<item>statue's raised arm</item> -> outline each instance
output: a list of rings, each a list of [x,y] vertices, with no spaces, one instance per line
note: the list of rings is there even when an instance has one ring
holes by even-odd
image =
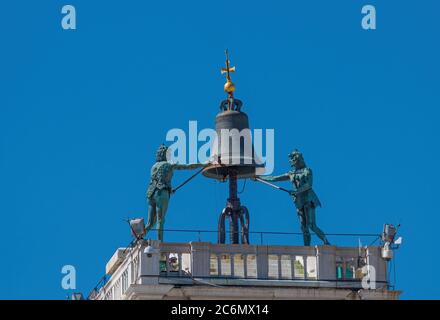
[[[275,176],[256,176],[260,179],[269,182],[277,182],[290,180],[290,176],[289,173],[286,173],[281,175]]]

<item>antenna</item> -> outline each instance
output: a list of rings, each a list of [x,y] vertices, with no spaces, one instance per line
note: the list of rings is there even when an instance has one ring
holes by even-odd
[[[358,263],[358,268],[361,268],[365,266],[366,264],[366,256],[365,258],[362,254],[362,243],[360,237],[358,239],[358,258],[357,265]]]

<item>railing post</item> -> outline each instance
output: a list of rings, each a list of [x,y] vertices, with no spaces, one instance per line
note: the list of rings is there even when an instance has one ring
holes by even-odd
[[[268,247],[266,246],[257,246],[257,278],[260,279],[268,279],[268,253],[267,255]]]
[[[336,280],[336,246],[323,245],[321,246],[316,246],[317,266],[317,280],[327,280],[331,281]]]
[[[191,248],[191,268],[193,277],[209,277],[210,273],[210,243],[206,242],[190,242]]]

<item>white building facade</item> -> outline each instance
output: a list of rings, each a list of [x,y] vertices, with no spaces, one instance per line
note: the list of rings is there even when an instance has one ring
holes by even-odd
[[[313,247],[229,244],[214,244],[206,242],[170,243],[148,240],[140,240],[132,247],[118,249],[106,266],[106,281],[92,291],[88,299],[103,300],[176,299],[248,300],[269,299],[368,299],[397,300],[401,292],[390,290],[387,278],[387,261],[381,258],[381,247],[355,248],[350,247],[318,246]]]

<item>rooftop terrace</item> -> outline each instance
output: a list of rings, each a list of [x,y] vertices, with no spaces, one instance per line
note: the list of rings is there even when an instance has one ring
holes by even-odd
[[[314,247],[275,245],[214,244],[209,242],[172,243],[153,240],[140,240],[130,247],[118,249],[107,264],[105,278],[92,292],[88,298],[102,300],[142,299],[320,299],[397,299],[401,292],[390,290],[387,278],[387,261],[381,258],[381,246],[359,247],[316,246]]]

